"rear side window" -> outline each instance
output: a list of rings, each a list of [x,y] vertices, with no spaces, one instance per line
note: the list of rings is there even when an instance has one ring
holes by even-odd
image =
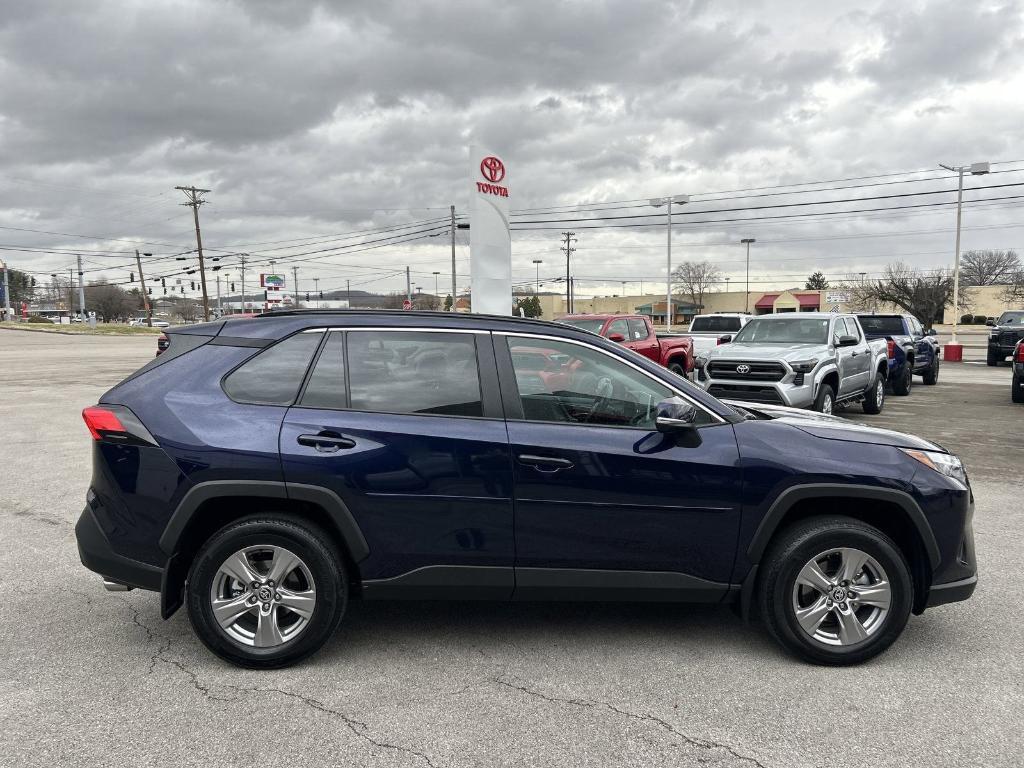
[[[648,336],[648,330],[645,322],[640,319],[631,318],[628,321],[630,332],[629,338],[633,341],[645,340]]]
[[[860,315],[858,317],[861,325],[867,333],[893,335],[898,335],[903,334],[904,330],[903,319],[898,316]]]
[[[292,405],[310,362],[322,338],[323,333],[298,333],[264,350],[235,370],[224,381],[224,389],[230,398],[238,402],[271,405]]]
[[[348,335],[347,365],[352,409],[395,413],[432,414],[463,416],[483,416],[483,411],[474,334],[388,331],[350,331]]]
[[[742,325],[739,317],[707,316],[699,316],[694,318],[690,326],[689,330],[693,332],[731,332],[738,331]]]

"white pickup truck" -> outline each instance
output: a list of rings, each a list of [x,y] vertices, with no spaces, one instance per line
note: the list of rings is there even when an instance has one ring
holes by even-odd
[[[692,347],[694,357],[701,357],[717,346],[721,337],[725,335],[733,336],[751,319],[751,315],[744,313],[712,313],[694,317],[687,332],[681,335],[689,336],[693,343]]]

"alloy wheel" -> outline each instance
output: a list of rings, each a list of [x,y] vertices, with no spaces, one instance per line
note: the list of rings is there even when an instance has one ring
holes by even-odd
[[[878,561],[861,550],[853,548],[836,548],[822,552],[807,562],[797,575],[792,592],[792,605],[797,623],[808,638],[827,646],[851,646],[863,642],[878,632],[885,624],[893,598],[891,583]]]
[[[213,580],[210,597],[213,615],[221,630],[234,641],[246,646],[264,649],[277,647],[293,640],[307,628],[316,606],[316,589],[310,569],[296,554],[280,546],[258,545],[244,548],[229,556],[219,568]]]
[[[826,394],[822,402],[822,407],[821,411],[823,414],[830,415],[833,413],[833,400],[832,395]]]

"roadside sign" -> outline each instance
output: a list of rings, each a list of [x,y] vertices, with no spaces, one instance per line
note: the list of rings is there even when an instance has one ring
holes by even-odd
[[[826,293],[826,303],[831,304],[844,304],[850,302],[850,295],[845,292],[831,291]]]
[[[411,310],[413,305],[410,299],[404,299],[403,302],[402,309],[405,310]]]

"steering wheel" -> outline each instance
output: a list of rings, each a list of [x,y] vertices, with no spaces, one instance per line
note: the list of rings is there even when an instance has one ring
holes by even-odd
[[[595,388],[595,400],[594,404],[586,415],[583,421],[589,423],[595,414],[605,409],[612,398],[614,394],[614,384],[611,378],[607,376],[598,378]]]

